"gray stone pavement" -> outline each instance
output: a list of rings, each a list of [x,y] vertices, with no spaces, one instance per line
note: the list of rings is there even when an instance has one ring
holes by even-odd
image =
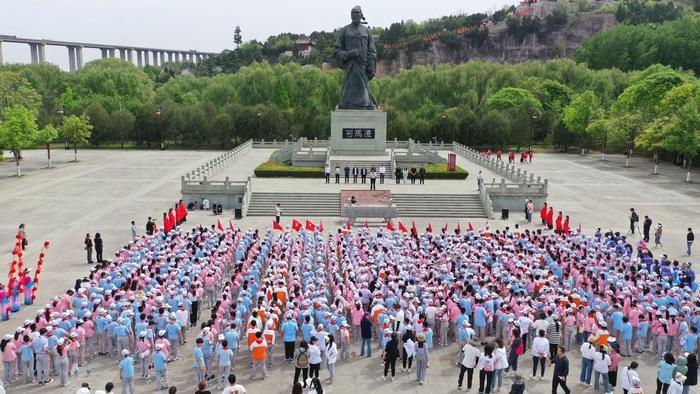
[[[164,209],[179,199],[179,176],[189,169],[215,156],[218,152],[166,151],[79,151],[80,163],[70,163],[73,152],[58,150],[54,152],[56,169],[45,169],[45,151],[26,151],[23,165],[26,177],[14,178],[14,163],[0,163],[0,203],[3,207],[0,227],[0,269],[8,270],[16,227],[21,222],[26,223],[30,241],[26,265],[34,268],[40,242],[47,239],[53,242],[44,266],[38,299],[40,303],[72,286],[75,280],[88,272],[82,245],[85,232],[100,231],[105,239],[105,257],[129,241],[129,220],[136,220],[141,232],[147,215],[160,217]],[[700,210],[698,184],[684,185],[682,176],[672,176],[674,168],[661,166],[659,177],[648,176],[650,168],[644,161],[633,161],[633,169],[622,169],[614,157],[609,163],[600,163],[596,157],[588,156],[539,154],[529,167],[536,174],[550,179],[550,203],[571,215],[573,228],[580,223],[587,232],[598,226],[625,231],[627,210],[632,205],[666,227],[662,251],[675,258],[683,256],[685,227],[692,224],[696,228]],[[457,351],[456,345],[433,351],[425,385],[419,387],[412,377],[400,373],[394,383],[381,380],[381,364],[377,354],[370,359],[351,358],[347,365],[338,363],[336,384],[323,387],[328,393],[389,392],[434,393],[455,392],[458,370],[453,364]],[[112,379],[119,386],[115,359],[98,359],[78,377],[72,378],[69,388],[59,388],[55,382],[46,387],[33,385],[10,387],[9,393],[73,393],[84,380],[95,389]],[[267,381],[248,380],[249,368],[243,365],[234,371],[250,393],[286,393],[290,391],[293,369],[285,365],[279,350]],[[471,172],[466,181],[431,181],[422,187],[415,185],[385,185],[392,191],[424,193],[474,193],[477,167],[458,156],[458,164]],[[332,190],[320,180],[280,180],[254,179],[254,190],[302,190],[319,191]],[[194,392],[190,340],[183,350],[187,357],[170,365],[169,376],[182,392]],[[230,175],[232,179],[245,179],[269,153],[255,150],[221,173]],[[656,374],[655,359],[650,353],[636,358],[641,364],[640,371],[646,392],[652,392]],[[581,362],[577,352],[572,352],[570,385],[574,393],[594,393],[593,389],[576,384]],[[448,222],[453,229],[458,221],[464,230],[469,218],[432,218],[415,220],[420,229],[430,221],[435,229]],[[232,215],[228,211],[218,217],[199,211],[189,215],[189,224],[212,224],[219,218],[228,220]],[[518,213],[512,213],[509,221],[470,220],[475,227],[488,225],[495,229],[522,223]],[[25,318],[33,314],[37,307],[30,307],[13,316],[10,321],[0,323],[0,333],[9,332]],[[233,222],[243,228],[268,228],[272,218],[253,217]],[[551,372],[548,368],[545,382],[527,380],[527,393],[550,392]],[[137,381],[137,393],[156,393],[154,382]],[[341,218],[323,218],[325,228],[332,229],[343,223]],[[532,365],[525,355],[521,367],[527,372]],[[697,254],[688,260],[698,263]],[[383,226],[377,222],[371,222],[371,227]],[[320,376],[328,377],[323,369]]]

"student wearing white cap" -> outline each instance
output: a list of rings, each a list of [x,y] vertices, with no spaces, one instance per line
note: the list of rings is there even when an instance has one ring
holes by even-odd
[[[69,367],[68,349],[71,339],[61,338],[58,340],[54,351],[55,363],[60,381],[60,387],[67,387],[69,383],[68,381]]]
[[[130,354],[129,350],[123,348],[122,353],[122,360],[119,362],[118,367],[120,371],[120,376],[122,385],[121,394],[135,394],[134,379],[134,361]]]
[[[167,388],[167,356],[163,352],[163,345],[159,343],[155,345],[155,351],[151,356],[156,377],[156,381],[159,389],[163,389]]]
[[[3,381],[6,385],[16,380],[17,358],[17,350],[13,340],[13,336],[8,334],[0,342],[0,351],[2,354],[3,368],[4,370]]]
[[[683,389],[684,383],[686,379],[686,376],[685,376],[679,372],[676,372],[672,381],[668,389],[667,394],[683,394]]]

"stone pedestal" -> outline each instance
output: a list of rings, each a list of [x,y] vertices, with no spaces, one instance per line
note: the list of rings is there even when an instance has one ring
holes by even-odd
[[[386,134],[387,116],[386,112],[375,110],[336,110],[331,113],[331,129],[330,148],[334,154],[357,155],[383,155],[386,151]]]

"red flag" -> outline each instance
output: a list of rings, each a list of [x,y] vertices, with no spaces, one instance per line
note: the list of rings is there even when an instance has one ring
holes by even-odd
[[[368,222],[366,218],[364,227],[367,228],[368,228]]]
[[[272,221],[273,229],[276,230],[284,231],[284,228],[278,223],[274,220]]]
[[[305,225],[306,230],[311,232],[315,231],[315,226],[311,221],[307,219]]]
[[[442,229],[443,232],[447,232],[448,230],[448,224],[446,223],[444,227]]]
[[[580,222],[578,225],[578,233],[581,233],[582,229]]]
[[[217,219],[217,228],[221,231],[223,232],[224,230],[224,228],[221,223],[220,220]]]
[[[399,221],[399,230],[402,232],[407,233],[408,231],[407,229],[401,221]]]
[[[412,223],[412,232],[416,234],[418,234],[417,228],[414,220]]]
[[[469,222],[468,229],[471,233],[474,229],[471,223],[472,222]]]
[[[429,222],[428,228],[427,226],[427,231],[430,233],[434,232],[433,231],[432,226]]]
[[[458,222],[456,230],[456,233],[460,233],[461,231],[461,226],[459,222]]]
[[[387,230],[392,231],[392,232],[396,230],[391,221],[389,221],[386,226]]]
[[[229,228],[233,231],[235,231],[235,229],[231,221],[229,219]]]
[[[349,220],[349,218],[346,224],[346,230],[351,230],[351,224]]]
[[[322,233],[324,232],[324,228],[323,224],[321,219],[319,227],[319,231]]]
[[[298,221],[295,219],[293,219],[292,222],[292,229],[295,231],[299,232],[302,227],[302,224]]]

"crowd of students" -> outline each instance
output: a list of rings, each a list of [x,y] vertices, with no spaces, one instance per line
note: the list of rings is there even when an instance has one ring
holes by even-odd
[[[6,383],[51,383],[54,371],[63,386],[96,358],[112,358],[126,392],[133,392],[136,375],[147,379],[153,371],[157,388],[169,387],[168,362],[177,362],[184,354],[193,364],[192,379],[209,383],[223,389],[233,372],[250,371],[250,379],[267,379],[275,360],[274,353],[283,353],[291,380],[303,389],[314,379],[314,391],[319,391],[322,374],[330,385],[335,381],[336,364],[347,361],[353,348],[360,347],[360,356],[372,357],[372,349],[381,349],[384,379],[394,380],[398,359],[405,372],[414,370],[417,385],[428,381],[431,349],[456,345],[454,380],[460,388],[471,389],[474,373],[478,370],[479,392],[487,393],[503,387],[508,376],[515,394],[527,384],[518,370],[519,360],[529,352],[533,362],[532,378],[543,377],[548,358],[558,373],[568,372],[568,356],[573,349],[580,351],[581,384],[601,386],[608,392],[619,386],[631,393],[642,392],[636,362],[622,362],[623,358],[650,351],[658,356],[657,392],[676,393],[697,384],[698,331],[700,310],[692,266],[660,256],[612,231],[587,235],[578,231],[522,230],[471,230],[464,233],[404,233],[385,229],[331,232],[254,230],[175,226],[172,230],[137,237],[108,260],[91,268],[90,274],[48,304],[0,342]],[[191,329],[196,340],[189,346],[186,340]],[[566,378],[552,384],[566,389]],[[237,391],[245,391],[232,377]]]

